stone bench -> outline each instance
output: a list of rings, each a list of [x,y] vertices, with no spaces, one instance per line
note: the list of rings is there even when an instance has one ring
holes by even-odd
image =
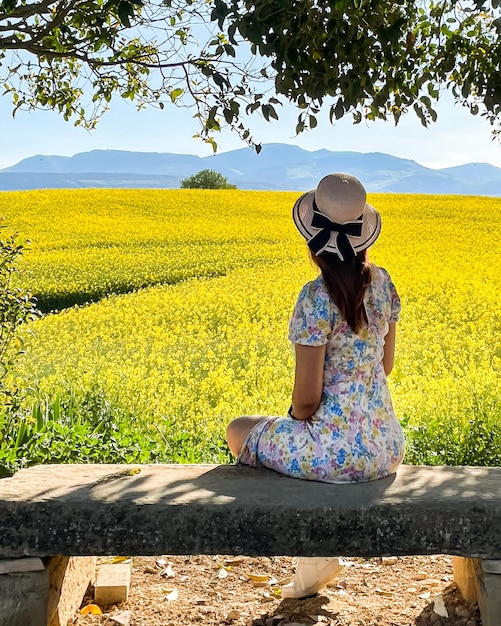
[[[367,483],[340,485],[294,480],[268,470],[234,466],[196,465],[48,465],[22,470],[10,478],[0,480],[0,560],[27,557],[130,555],[227,554],[258,556],[300,555],[307,556],[339,555],[360,557],[447,554],[470,558],[463,563],[474,579],[484,626],[501,626],[501,468],[402,466],[396,476]]]

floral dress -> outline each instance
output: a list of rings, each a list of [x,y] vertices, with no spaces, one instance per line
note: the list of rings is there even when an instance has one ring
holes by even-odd
[[[267,467],[292,477],[334,483],[366,481],[381,478],[393,474],[402,461],[404,453],[404,440],[402,430],[394,412],[382,363],[385,336],[391,323],[398,320],[400,309],[400,299],[387,271],[372,264],[372,280],[366,292],[364,302],[369,324],[356,334],[341,317],[338,309],[329,296],[322,276],[306,284],[300,292],[289,326],[289,339],[294,343],[311,346],[326,345],[323,388],[320,404],[314,415],[306,420],[297,420],[290,417],[269,417],[258,423],[249,434],[236,463]]]

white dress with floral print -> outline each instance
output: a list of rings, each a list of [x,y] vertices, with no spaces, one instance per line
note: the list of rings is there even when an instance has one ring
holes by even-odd
[[[393,474],[402,462],[404,451],[404,440],[402,430],[394,412],[382,363],[384,340],[389,323],[399,320],[400,302],[394,286],[387,271],[372,264],[372,279],[364,299],[369,325],[356,334],[340,316],[337,306],[332,302],[321,276],[305,285],[299,295],[289,326],[289,339],[294,343],[312,346],[326,345],[323,390],[319,408],[309,420],[298,420],[288,417],[269,417],[258,423],[250,433],[236,462],[253,466],[264,466],[292,477],[335,483],[366,481],[381,478]]]

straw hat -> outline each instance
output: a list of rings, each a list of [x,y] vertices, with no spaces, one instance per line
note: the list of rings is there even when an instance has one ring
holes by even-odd
[[[377,210],[366,202],[366,192],[359,180],[348,174],[336,173],[325,176],[319,183],[316,189],[306,193],[297,200],[293,208],[293,219],[298,230],[305,238],[310,249],[318,255],[325,251],[336,254],[342,261],[352,258],[359,252],[369,247],[377,238],[381,229],[381,218]]]

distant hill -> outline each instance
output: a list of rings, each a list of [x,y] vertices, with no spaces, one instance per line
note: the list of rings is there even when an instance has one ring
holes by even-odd
[[[322,150],[311,152],[286,144],[265,144],[259,156],[249,147],[207,157],[166,153],[150,153],[109,150],[98,150],[77,154],[71,157],[39,155],[27,158],[10,167],[0,171],[0,190],[18,190],[44,188],[111,188],[178,188],[181,180],[203,169],[213,169],[221,173],[240,189],[304,191],[315,187],[321,177],[331,172],[342,171],[355,175],[363,182],[369,192],[480,195],[501,196],[501,169],[486,163],[474,163],[437,170],[427,168],[413,161],[381,153],[337,152]]]

